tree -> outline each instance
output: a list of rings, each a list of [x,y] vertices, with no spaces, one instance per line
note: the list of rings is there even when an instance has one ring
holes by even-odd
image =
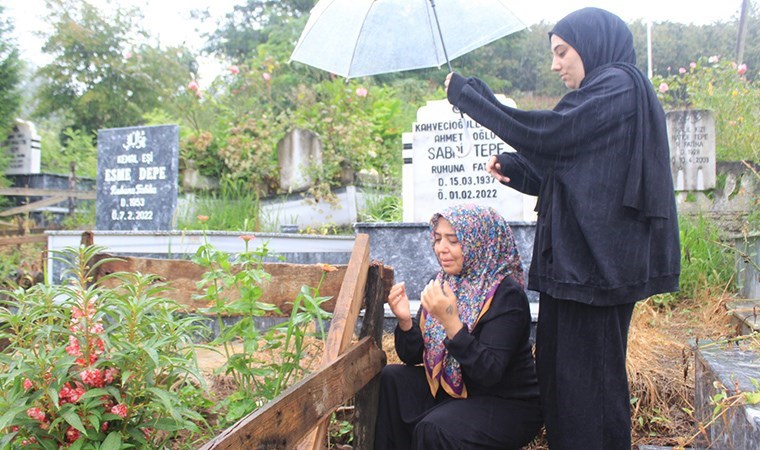
[[[17,89],[20,81],[22,67],[17,48],[13,40],[10,36],[14,29],[13,24],[3,16],[4,8],[0,5],[0,136],[1,134],[0,142],[3,141],[9,130],[11,125],[15,119],[20,107],[21,97]]]
[[[109,18],[87,1],[65,0],[46,0],[50,30],[43,50],[54,57],[54,61],[39,70],[37,76],[44,80],[38,95],[37,115],[45,117],[62,113],[71,129],[91,133],[103,128],[139,125],[144,122],[143,115],[156,108],[172,108],[171,101],[189,80],[188,62],[192,59],[188,50],[181,48],[162,49],[148,44],[148,35],[139,25],[140,14],[136,9],[127,10],[119,9]]]
[[[268,42],[274,33],[283,28],[292,29],[292,19],[305,18],[316,2],[315,0],[248,0],[244,5],[236,5],[219,25],[216,31],[206,36],[208,38],[206,50],[212,53],[229,58],[240,63],[257,54],[257,47]],[[194,12],[195,16],[203,20],[208,20],[201,12]],[[305,22],[301,22],[300,30]]]

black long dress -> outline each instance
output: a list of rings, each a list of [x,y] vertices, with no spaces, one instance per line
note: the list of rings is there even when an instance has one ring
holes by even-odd
[[[531,351],[530,336],[531,317],[527,298],[523,289],[511,278],[507,276],[496,290],[491,306],[470,333],[465,327],[451,339],[444,340],[447,351],[460,363],[468,393],[467,399],[452,399],[440,388],[435,399],[432,395],[421,363],[424,346],[422,332],[416,319],[409,331],[395,330],[395,343],[397,354],[405,364],[387,365],[382,372],[379,404],[375,438],[375,449],[512,449],[517,449],[529,443],[536,435],[542,423],[534,361]]]

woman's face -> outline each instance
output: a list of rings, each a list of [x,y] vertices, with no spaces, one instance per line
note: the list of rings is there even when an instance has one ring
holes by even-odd
[[[449,222],[441,216],[438,220],[434,233],[434,251],[444,272],[450,275],[457,275],[461,274],[464,258],[461,244],[458,239],[454,230]]]
[[[576,50],[555,33],[551,37],[551,47],[553,56],[551,69],[559,73],[562,80],[569,89],[578,89],[585,76],[585,71],[582,59]]]

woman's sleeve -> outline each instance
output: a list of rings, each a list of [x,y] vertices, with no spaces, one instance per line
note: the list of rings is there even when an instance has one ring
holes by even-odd
[[[395,351],[403,363],[410,365],[414,365],[422,363],[422,358],[424,347],[424,343],[421,330],[419,324],[419,317],[414,319],[413,318],[411,330],[404,331],[397,325],[394,332]]]
[[[480,324],[481,328],[477,338],[464,327],[452,338],[444,341],[448,351],[460,364],[469,377],[483,386],[493,386],[501,380],[512,358],[525,344],[525,340],[528,335],[525,328],[530,326],[531,318],[526,294],[516,283],[510,283],[506,286],[502,285],[495,294],[489,314],[494,314],[489,320]]]
[[[589,141],[610,124],[619,122],[631,106],[628,98],[633,87],[632,81],[625,75],[616,72],[601,78],[590,87],[568,93],[560,102],[554,110],[535,110],[527,111],[509,107],[501,103],[486,84],[477,78],[465,78],[455,73],[451,77],[447,94],[450,102],[473,119],[496,134],[500,138],[520,152],[526,152],[549,160],[562,155],[563,149],[576,149],[582,144]]]
[[[503,184],[525,194],[537,196],[539,194],[542,176],[539,172],[522,154],[514,152],[510,152],[497,155],[497,159],[500,166],[500,173],[510,178],[509,182]]]

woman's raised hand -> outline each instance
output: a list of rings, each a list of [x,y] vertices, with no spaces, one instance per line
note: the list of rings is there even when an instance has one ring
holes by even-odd
[[[425,310],[442,324],[449,338],[452,338],[462,328],[463,324],[459,318],[457,306],[457,298],[448,283],[443,283],[443,288],[433,280],[423,289],[421,296],[421,304]]]
[[[501,167],[496,156],[491,156],[488,161],[486,167],[486,171],[493,177],[499,181],[507,184],[510,180],[510,178],[501,174]]]
[[[393,313],[397,318],[400,328],[404,331],[411,329],[412,325],[409,302],[405,288],[405,282],[401,282],[392,286],[388,298],[388,303]]]

